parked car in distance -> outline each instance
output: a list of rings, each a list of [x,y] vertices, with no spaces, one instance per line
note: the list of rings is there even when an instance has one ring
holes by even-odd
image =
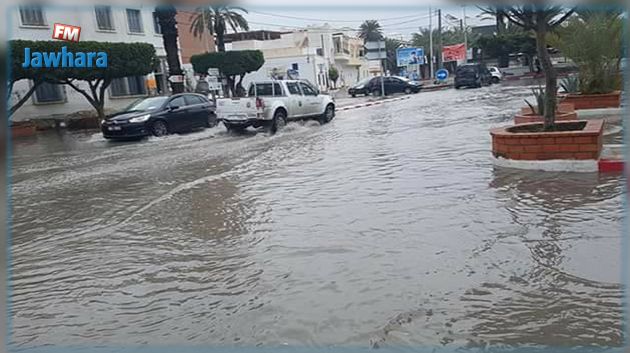
[[[367,96],[372,92],[369,89],[370,85],[370,81],[374,79],[373,77],[369,77],[360,81],[348,89],[348,94],[352,96],[353,97],[355,97],[360,94]]]
[[[370,80],[368,88],[372,95],[377,96],[381,95],[382,86],[384,85],[385,95],[396,93],[406,93],[404,94],[418,93],[422,88],[422,84],[409,80],[408,78],[396,76],[387,76],[383,77],[384,83],[382,85],[381,81],[381,77],[377,76]]]
[[[477,88],[491,83],[491,74],[485,65],[479,64],[465,64],[457,67],[454,85],[456,89],[463,87],[473,87]]]
[[[503,80],[503,74],[499,68],[497,67],[491,67],[490,66],[489,71],[491,75],[491,83],[497,84],[498,83]]]
[[[248,88],[248,97],[217,99],[217,118],[224,123],[228,131],[241,131],[251,126],[256,128],[263,127],[273,134],[285,125],[287,121],[293,120],[316,119],[323,125],[329,122],[335,117],[335,100],[329,95],[323,94],[307,80],[271,80],[254,82]]]
[[[121,112],[109,116],[101,122],[101,130],[105,139],[125,139],[140,138],[151,135],[156,136],[163,136],[175,132],[189,131],[196,128],[216,126],[217,122],[214,105],[206,96],[192,93],[185,93],[171,96],[150,97],[138,100]]]

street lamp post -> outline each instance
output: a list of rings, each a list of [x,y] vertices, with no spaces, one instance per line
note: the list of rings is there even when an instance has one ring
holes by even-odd
[[[430,44],[429,42],[430,50],[429,48],[430,55],[429,59],[430,63],[430,79],[433,79],[434,73],[433,58],[434,54],[433,49],[433,37],[432,22],[433,14],[432,9],[433,8],[429,7],[429,38]]]

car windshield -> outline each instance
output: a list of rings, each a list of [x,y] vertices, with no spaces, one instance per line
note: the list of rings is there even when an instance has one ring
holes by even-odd
[[[468,65],[466,66],[461,66],[457,68],[457,73],[469,72],[473,72],[477,70],[477,68],[476,66]]]
[[[153,97],[140,100],[133,103],[127,107],[126,111],[147,111],[156,109],[162,106],[166,101],[168,97],[161,96],[159,97]]]

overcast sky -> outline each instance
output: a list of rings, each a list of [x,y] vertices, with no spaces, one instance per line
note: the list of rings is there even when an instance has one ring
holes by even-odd
[[[430,19],[428,5],[419,5],[417,0],[414,4],[405,0],[389,0],[387,6],[383,5],[383,1],[362,0],[362,6],[329,0],[316,0],[321,5],[315,5],[315,1],[302,1],[302,5],[288,4],[279,0],[263,5],[248,2],[241,5],[250,11],[246,16],[252,30],[260,29],[279,30],[290,28],[301,28],[311,25],[322,25],[327,23],[335,27],[348,27],[357,29],[363,21],[370,19],[378,19],[387,36],[409,40],[412,32],[418,32],[419,27],[428,27]],[[459,19],[463,17],[463,6],[449,2],[435,3],[432,8],[442,10],[442,27],[459,26],[459,22],[452,17]],[[477,7],[469,5],[465,7],[468,26],[494,24],[488,20],[482,21],[478,16],[481,12]],[[433,27],[437,28],[437,14],[433,18]]]

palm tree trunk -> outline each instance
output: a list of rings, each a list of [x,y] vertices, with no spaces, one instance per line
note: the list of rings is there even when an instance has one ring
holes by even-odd
[[[546,29],[540,27],[545,24],[541,24],[536,32],[536,42],[538,55],[545,77],[544,117],[544,128],[546,131],[552,129],[555,123],[557,86],[557,75],[555,70],[553,67],[547,48],[546,38],[547,34]]]
[[[182,76],[183,74],[179,57],[178,36],[176,17],[177,12],[174,6],[159,6],[156,10],[160,27],[162,32],[163,42],[167,57],[167,61],[169,69],[169,76]],[[175,94],[184,92],[184,82],[169,82],[173,93]]]

